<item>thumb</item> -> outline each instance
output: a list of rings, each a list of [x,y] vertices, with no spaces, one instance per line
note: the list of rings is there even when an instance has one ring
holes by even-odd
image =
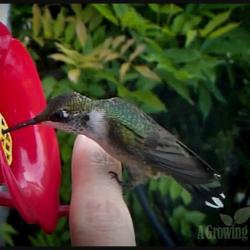
[[[107,172],[111,171],[116,172],[121,179],[121,167],[120,163],[109,155],[96,143],[83,135],[79,135],[76,139],[73,151],[72,162],[72,190],[69,221],[72,243],[74,245],[87,245],[91,246],[104,245],[135,245],[135,239],[133,226],[131,217],[122,196],[122,191],[117,181]]]

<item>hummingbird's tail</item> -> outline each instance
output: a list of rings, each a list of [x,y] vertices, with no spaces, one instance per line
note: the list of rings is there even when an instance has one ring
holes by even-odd
[[[183,184],[183,185],[186,189],[192,193],[197,194],[203,200],[204,200],[205,205],[209,207],[218,209],[224,207],[224,200],[226,197],[224,193],[221,185],[220,178],[221,176],[206,162],[201,158],[193,151],[180,141],[177,141],[179,145],[185,149],[191,155],[197,159],[205,168],[210,169],[211,173],[213,173],[213,177],[211,178],[209,182],[205,183],[196,184],[188,183],[188,182]]]
[[[212,208],[219,209],[224,207],[224,204],[225,194],[224,194],[220,183],[219,180],[215,179],[215,180],[209,183],[205,184],[192,184],[182,183],[183,187],[193,194],[198,196],[204,201],[205,205]]]

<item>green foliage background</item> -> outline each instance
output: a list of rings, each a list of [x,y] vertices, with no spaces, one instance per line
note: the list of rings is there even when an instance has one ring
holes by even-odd
[[[36,5],[13,5],[11,11],[11,20],[13,35],[21,40],[30,52],[35,61],[42,80],[47,99],[63,92],[74,90],[93,98],[106,98],[118,96],[135,103],[152,116],[163,126],[167,128],[214,166],[223,176],[222,180],[227,196],[225,214],[233,214],[236,209],[248,205],[249,192],[250,164],[248,155],[249,139],[250,79],[250,5],[244,4],[104,4]],[[217,212],[205,209],[203,205],[194,200],[184,189],[171,178],[161,178],[159,181],[151,180],[146,186],[149,203],[162,225],[166,229],[176,245],[211,245],[215,244],[232,245],[232,241],[201,240],[197,238],[199,225],[223,225]],[[17,245],[30,244],[36,246],[55,246],[70,245],[67,219],[61,219],[55,232],[48,236],[34,226],[19,225],[10,218],[19,218],[17,214],[11,214],[9,221],[18,232],[9,243]],[[124,195],[133,218],[138,245],[162,245],[163,242],[144,213],[134,193],[130,192]],[[70,170],[71,154],[74,136],[58,132],[62,163],[61,203],[69,203],[70,195]],[[240,241],[234,244],[245,244]]]

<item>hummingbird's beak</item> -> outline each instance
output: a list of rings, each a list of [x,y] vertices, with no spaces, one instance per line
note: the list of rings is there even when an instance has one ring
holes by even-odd
[[[45,117],[41,114],[40,114],[35,117],[26,121],[22,122],[11,127],[6,129],[2,130],[2,134],[5,134],[21,128],[28,126],[37,124],[42,122],[45,121]]]

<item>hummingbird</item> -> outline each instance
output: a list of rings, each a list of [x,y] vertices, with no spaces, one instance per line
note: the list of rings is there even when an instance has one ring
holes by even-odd
[[[152,176],[170,175],[185,188],[189,191],[195,192],[201,196],[206,206],[214,208],[222,208],[225,197],[220,184],[220,175],[204,160],[180,141],[176,136],[160,125],[152,118],[135,105],[118,97],[106,99],[94,100],[75,92],[71,92],[60,95],[49,100],[46,109],[32,119],[22,122],[7,129],[3,130],[4,134],[27,126],[41,123],[46,124],[60,130],[76,134],[82,134],[97,142],[109,154],[121,162],[128,172],[131,185],[134,186],[145,183]]]

